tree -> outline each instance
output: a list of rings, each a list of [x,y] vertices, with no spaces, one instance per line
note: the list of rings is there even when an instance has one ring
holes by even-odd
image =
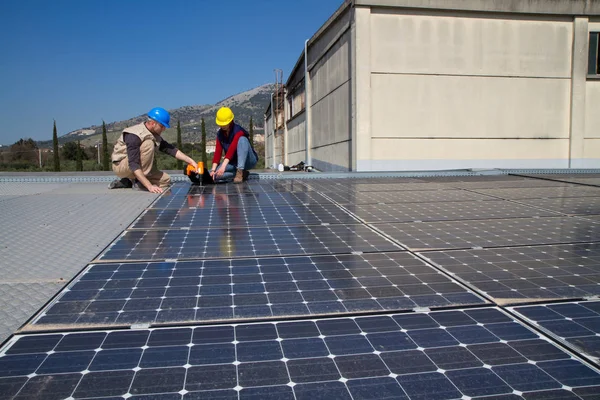
[[[109,170],[109,158],[108,145],[107,136],[106,125],[104,121],[103,120],[102,127],[102,152],[103,156],[102,159],[102,168],[105,172]]]
[[[76,144],[76,171],[83,171],[82,154],[81,145],[79,139]]]
[[[54,119],[53,138],[53,151],[54,171],[56,172],[60,172],[60,162],[59,153],[58,140],[57,133],[56,122]]]
[[[182,149],[182,144],[181,129],[180,122],[178,119],[177,124],[177,147],[178,149]],[[177,169],[181,170],[183,167],[183,163],[181,160],[177,160]]]
[[[211,166],[208,166],[207,162],[206,145],[206,130],[204,118],[201,118],[201,149],[202,161],[204,164],[206,168],[210,169]]]
[[[254,131],[253,118],[251,115],[249,125],[249,140],[252,146],[254,143]]]
[[[27,139],[21,139],[13,144],[10,148],[10,159],[13,161],[24,161],[31,164],[36,165],[38,158],[38,152],[36,151],[38,147],[36,143],[33,139],[29,138]]]
[[[78,156],[78,144],[75,142],[68,142],[63,145],[62,150],[62,155],[64,160],[76,161]]]

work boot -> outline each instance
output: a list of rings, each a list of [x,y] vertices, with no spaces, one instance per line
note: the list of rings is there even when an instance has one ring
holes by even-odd
[[[250,172],[246,170],[243,170],[243,181],[247,181],[249,177]]]
[[[130,188],[132,187],[132,183],[130,179],[126,178],[122,178],[120,179],[116,179],[111,182],[108,187],[110,189],[121,189]]]
[[[237,171],[233,181],[234,184],[239,184],[243,182],[244,180],[244,173],[245,171],[241,169],[237,169]]]

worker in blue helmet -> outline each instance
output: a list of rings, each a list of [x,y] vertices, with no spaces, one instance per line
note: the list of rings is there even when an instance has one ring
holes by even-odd
[[[141,123],[124,129],[116,143],[111,157],[113,170],[119,179],[114,180],[109,186],[110,189],[125,188],[131,188],[148,191],[154,193],[161,193],[171,185],[171,177],[166,173],[158,170],[154,165],[154,160],[157,149],[193,166],[196,171],[199,167],[195,161],[161,137],[162,133],[169,127],[170,115],[165,109],[156,106],[147,115],[147,120]]]

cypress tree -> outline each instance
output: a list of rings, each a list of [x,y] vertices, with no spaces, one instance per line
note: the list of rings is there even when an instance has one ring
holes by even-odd
[[[177,124],[177,147],[178,149],[182,149],[182,142],[181,131],[180,122],[178,119]],[[181,160],[177,160],[177,169],[180,169],[180,171],[183,167],[183,163]]]
[[[53,151],[54,171],[56,172],[60,172],[60,162],[59,153],[58,140],[57,133],[56,122],[54,119],[53,138]]]
[[[205,167],[206,168],[210,169],[212,167],[207,164],[206,142],[206,130],[204,118],[201,118],[201,138],[202,136],[201,142],[201,146],[202,162],[204,163]]]
[[[103,120],[102,131],[102,168],[105,172],[109,170],[109,156],[108,147],[107,136],[106,125],[104,121]]]
[[[82,155],[81,152],[82,152],[81,147],[79,139],[77,142],[76,157],[76,170],[79,171],[83,171]]]

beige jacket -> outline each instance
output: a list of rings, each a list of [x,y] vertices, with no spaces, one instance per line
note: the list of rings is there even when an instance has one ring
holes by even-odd
[[[144,122],[130,127],[125,128],[122,133],[134,134],[140,138],[143,143],[146,140],[154,140],[155,150],[156,150],[162,140],[161,136],[152,134],[146,127]],[[127,157],[127,148],[126,144],[123,139],[123,134],[121,134],[118,139],[115,145],[111,158],[112,162],[118,162],[122,160]]]

